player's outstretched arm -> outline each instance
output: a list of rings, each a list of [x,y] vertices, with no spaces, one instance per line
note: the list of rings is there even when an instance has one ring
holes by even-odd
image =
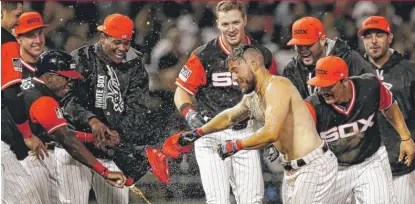
[[[53,132],[51,136],[62,145],[67,152],[75,159],[80,162],[92,169],[106,179],[108,183],[116,187],[123,187],[125,180],[125,176],[120,172],[111,172],[100,163],[95,157],[76,136],[76,132],[71,130],[66,127],[62,127],[57,129]]]
[[[211,120],[200,128],[203,133],[203,134],[207,134],[217,132],[228,128],[237,123],[242,121],[246,119],[250,116],[250,112],[247,103],[248,98],[245,95],[242,100],[235,106],[231,108],[227,109],[223,111],[217,115]]]
[[[400,150],[399,161],[403,160],[405,155],[407,155],[406,159],[407,160],[403,162],[408,166],[411,165],[412,161],[414,157],[415,149],[415,145],[413,140],[412,139],[411,134],[407,127],[403,116],[397,103],[393,103],[388,109],[382,111],[382,112],[389,122],[395,129],[399,134],[401,138],[401,145]]]
[[[279,137],[279,133],[284,123],[290,109],[291,97],[290,90],[294,88],[288,79],[284,78],[279,78],[276,80],[272,81],[270,86],[267,89],[264,97],[266,106],[265,115],[265,123],[264,127],[260,129],[252,136],[248,138],[241,141],[241,145],[243,149],[260,149],[264,147],[269,144],[277,141]]]

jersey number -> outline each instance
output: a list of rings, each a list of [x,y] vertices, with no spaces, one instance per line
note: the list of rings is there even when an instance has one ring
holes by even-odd
[[[367,118],[369,119],[361,119],[357,121],[350,123],[341,125],[337,127],[334,127],[324,132],[321,132],[320,135],[322,139],[326,140],[326,142],[332,142],[337,140],[341,138],[345,138],[353,136],[359,133],[364,132],[370,127],[372,127],[374,123],[373,120],[374,114],[372,114],[372,115]],[[361,124],[362,128],[359,128],[359,124]]]
[[[229,72],[223,72],[221,73],[214,73],[212,74],[213,86],[222,87],[230,86],[234,85],[238,85],[238,83],[234,81],[232,81],[232,74]]]

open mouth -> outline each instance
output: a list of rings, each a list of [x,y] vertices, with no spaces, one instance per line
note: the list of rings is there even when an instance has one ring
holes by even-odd
[[[333,94],[329,93],[324,93],[321,95],[325,98],[332,98],[335,96]]]
[[[306,62],[311,62],[313,60],[312,55],[311,53],[307,54],[301,54],[301,58]]]
[[[238,34],[228,34],[228,37],[231,39],[236,39],[237,35]]]

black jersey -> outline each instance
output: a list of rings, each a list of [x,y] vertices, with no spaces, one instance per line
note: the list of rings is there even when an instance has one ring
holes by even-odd
[[[360,163],[375,153],[379,149],[381,142],[381,138],[378,125],[377,115],[379,111],[386,109],[392,104],[393,100],[391,92],[384,87],[374,74],[364,74],[360,76],[350,77],[350,84],[352,87],[352,98],[346,107],[326,104],[323,97],[315,94],[306,99],[314,108],[314,114],[316,121],[317,130],[322,138],[328,143],[331,149],[337,157],[340,165],[348,165]]]
[[[242,99],[243,95],[237,83],[232,81],[232,76],[225,65],[226,59],[231,52],[225,47],[221,37],[218,37],[193,51],[185,65],[183,67],[176,81],[177,85],[185,90],[189,93],[196,96],[197,102],[197,110],[206,113],[206,116],[213,117],[224,110],[233,107]],[[258,42],[247,37],[247,42],[256,46],[261,51],[264,58],[264,63],[270,72],[272,74],[276,74],[276,65],[274,60],[270,51]]]
[[[37,78],[33,78],[33,79],[27,82],[23,90],[22,89],[23,93],[26,104],[26,110],[30,117],[30,121],[29,121],[33,134],[37,135],[42,141],[47,142],[52,140],[48,135],[52,134],[56,130],[61,127],[67,126],[67,122],[65,118],[62,110],[58,102],[58,100],[54,95],[44,84],[44,82]]]
[[[413,139],[415,139],[415,64],[413,61],[405,60],[401,54],[394,50],[389,60],[379,69],[373,67],[376,71],[379,79],[381,80],[385,87],[389,89],[393,94],[399,106],[405,120],[407,126],[411,134]],[[400,150],[400,137],[398,133],[382,114],[379,114],[379,124],[384,143],[387,150],[393,175],[396,176],[411,172],[415,169],[415,161],[409,167],[402,163],[398,162]]]

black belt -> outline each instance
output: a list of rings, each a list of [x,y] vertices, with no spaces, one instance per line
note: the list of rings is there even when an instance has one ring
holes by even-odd
[[[299,160],[291,161],[288,163],[284,164],[284,163],[282,164],[284,169],[288,171],[290,171],[294,169],[291,164],[291,162],[296,162],[298,167],[299,168],[306,165],[307,163],[302,159],[297,159]],[[327,152],[329,148],[328,148],[326,144],[321,148],[323,152],[323,153]]]
[[[47,145],[47,149],[50,150],[55,150],[56,144],[57,143],[47,143],[44,145]]]

